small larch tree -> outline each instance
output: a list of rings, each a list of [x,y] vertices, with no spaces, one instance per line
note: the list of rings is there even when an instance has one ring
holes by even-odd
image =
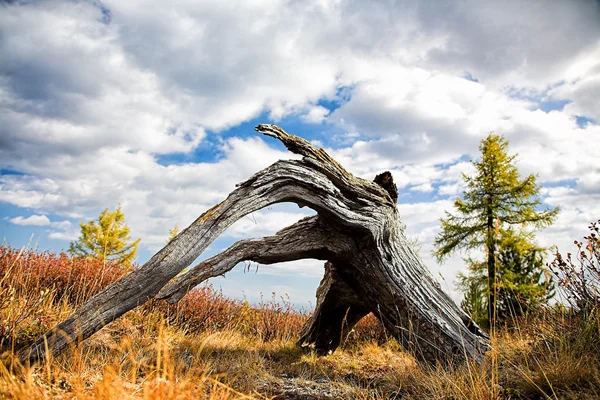
[[[537,184],[535,175],[531,174],[521,180],[515,164],[516,155],[508,155],[508,141],[498,135],[490,134],[480,143],[481,161],[471,161],[477,172],[472,176],[462,175],[466,188],[461,199],[457,198],[454,203],[455,213],[446,212],[445,217],[441,219],[441,231],[435,239],[433,253],[440,263],[448,256],[458,250],[480,250],[486,252],[487,286],[487,322],[492,327],[496,319],[498,264],[498,252],[501,233],[510,227],[519,228],[524,235],[526,229],[547,227],[554,221],[559,210],[555,208],[540,209],[541,201],[539,197],[540,188]],[[470,288],[472,297],[475,288]]]
[[[68,251],[73,257],[88,257],[102,260],[104,262],[110,261],[119,263],[125,268],[129,268],[136,255],[140,239],[131,242],[129,227],[125,223],[125,217],[119,205],[113,212],[107,208],[102,211],[97,220],[90,220],[88,223],[80,222],[81,232],[77,241],[71,242]]]
[[[180,230],[177,224],[173,227],[173,228],[169,230],[169,235],[166,241],[166,245],[167,244],[173,240],[180,232]]]

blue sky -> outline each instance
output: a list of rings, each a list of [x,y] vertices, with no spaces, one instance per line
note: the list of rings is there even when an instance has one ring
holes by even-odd
[[[105,208],[121,205],[134,238],[142,238],[137,262],[142,263],[163,246],[171,228],[188,226],[203,211],[225,198],[237,183],[279,159],[293,157],[274,139],[258,137],[252,128],[259,123],[274,123],[325,148],[351,172],[368,179],[385,170],[392,171],[400,191],[398,208],[410,235],[418,239],[424,261],[455,299],[460,298],[453,281],[463,266],[460,254],[440,266],[429,256],[441,217],[462,189],[460,174],[472,171],[469,161],[478,157],[478,142],[492,130],[508,138],[522,174],[537,173],[546,206],[560,206],[562,211],[554,226],[538,233],[539,243],[572,251],[572,241],[583,236],[589,223],[600,218],[600,125],[600,7],[596,1],[467,1],[463,2],[359,1],[324,0],[311,2],[275,0],[244,2],[51,1],[9,1],[0,5],[0,231],[7,244],[60,251],[78,236],[79,221],[93,219]],[[307,260],[243,271],[243,266],[211,282],[231,296],[253,300],[287,293],[296,305],[314,304],[314,293],[323,271],[321,261]],[[241,238],[267,236],[312,212],[284,203],[243,218],[211,245],[204,256],[211,256]]]

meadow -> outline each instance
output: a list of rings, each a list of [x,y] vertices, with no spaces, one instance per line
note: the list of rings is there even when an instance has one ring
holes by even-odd
[[[559,303],[541,308],[492,333],[492,347],[481,364],[469,362],[460,365],[434,366],[419,363],[388,336],[376,318],[371,314],[360,322],[338,351],[323,357],[299,349],[295,343],[308,314],[294,309],[286,298],[270,295],[258,305],[227,298],[209,286],[196,288],[175,306],[154,300],[128,313],[82,343],[75,344],[64,354],[48,358],[40,365],[20,365],[15,353],[62,320],[93,295],[126,273],[119,265],[86,259],[73,259],[67,255],[1,246],[0,254],[0,398],[17,399],[189,399],[285,398],[294,399],[493,399],[516,398],[540,399],[557,398],[575,399],[600,398],[600,321],[597,307],[575,312]]]

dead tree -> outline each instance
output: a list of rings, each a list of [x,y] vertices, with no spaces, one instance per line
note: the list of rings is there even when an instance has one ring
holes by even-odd
[[[224,274],[241,261],[250,260],[265,264],[309,258],[326,260],[325,275],[317,291],[317,307],[302,330],[299,345],[324,354],[336,349],[345,336],[362,317],[372,311],[390,334],[418,358],[430,362],[446,362],[452,359],[481,359],[488,345],[487,335],[442,291],[408,241],[396,207],[397,189],[389,172],[378,175],[374,182],[354,177],[324,151],[274,125],[258,125],[256,131],[279,140],[292,152],[303,156],[302,160],[278,161],[241,184],[223,201],[204,213],[142,266],[94,296],[72,315],[19,354],[22,361],[33,362],[44,358],[46,346],[52,354],[61,352],[73,342],[87,338],[128,311],[153,298],[176,302],[195,286],[209,278]],[[239,241],[223,252],[197,265],[188,272],[172,280],[181,271],[188,266],[230,225],[249,213],[279,202],[291,202],[314,209],[317,215],[303,219],[270,237]]]

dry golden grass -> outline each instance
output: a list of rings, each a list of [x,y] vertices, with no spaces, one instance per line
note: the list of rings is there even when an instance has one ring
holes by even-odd
[[[482,364],[469,363],[441,368],[419,364],[393,340],[385,341],[385,334],[373,316],[360,324],[342,349],[324,357],[304,353],[294,345],[298,331],[308,316],[295,312],[286,301],[268,301],[254,308],[243,302],[227,299],[207,288],[196,291],[175,307],[160,303],[151,303],[128,313],[81,344],[56,357],[49,357],[43,364],[24,367],[15,362],[14,353],[68,315],[86,299],[122,274],[118,267],[43,253],[20,252],[0,247],[0,352],[0,398],[31,399],[63,398],[67,399],[188,399],[286,398],[409,399],[600,398],[600,324],[595,312],[584,317],[555,310],[517,322],[512,328],[499,331],[493,338],[493,346]]]

